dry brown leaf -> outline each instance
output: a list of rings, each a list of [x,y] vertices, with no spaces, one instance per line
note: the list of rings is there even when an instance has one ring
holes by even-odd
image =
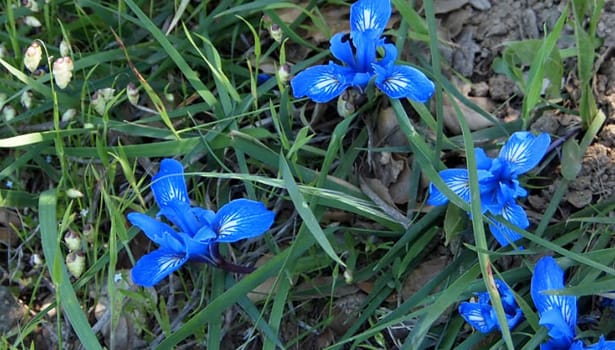
[[[0,208],[0,247],[4,246],[9,247],[13,247],[18,245],[20,241],[19,235],[15,232],[14,227],[21,227],[21,222],[19,216],[13,211],[6,208]]]
[[[457,99],[452,97],[459,108],[468,125],[471,130],[479,130],[493,125],[493,122],[464,104]],[[455,107],[447,95],[443,95],[443,107],[444,125],[454,134],[461,134],[461,129]],[[452,79],[453,83],[457,82],[459,89],[466,97],[468,99],[476,104],[488,113],[494,109],[493,103],[489,98],[468,96],[468,94],[471,89],[470,84],[464,84],[455,79]]]

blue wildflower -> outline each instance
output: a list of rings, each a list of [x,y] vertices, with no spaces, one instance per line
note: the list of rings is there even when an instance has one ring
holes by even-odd
[[[372,79],[377,87],[391,98],[401,98],[406,97],[421,102],[426,102],[434,92],[434,84],[420,71],[409,66],[393,64],[397,57],[397,49],[393,44],[387,43],[382,35],[391,15],[391,5],[389,0],[359,0],[351,6],[350,15],[351,33],[337,33],[330,40],[330,50],[334,57],[346,65],[341,65],[331,62],[327,65],[320,65],[311,67],[299,73],[291,82],[293,94],[296,98],[306,96],[319,103],[325,103],[340,95],[343,91],[352,86],[363,91]],[[383,54],[379,59],[378,48],[382,50]]]
[[[550,143],[550,136],[545,133],[536,136],[529,132],[514,132],[501,150],[497,158],[489,158],[482,148],[475,148],[482,213],[488,212],[496,216],[501,216],[512,224],[523,229],[529,227],[528,217],[523,208],[516,202],[516,198],[526,196],[527,192],[519,183],[518,177],[535,167],[545,155]],[[469,177],[467,169],[446,169],[439,173],[448,187],[466,202],[470,203],[470,196]],[[521,238],[519,234],[498,222],[489,225],[491,232],[499,243],[504,246]],[[448,203],[448,198],[431,183],[429,189],[430,195],[427,203],[431,205],[442,205]]]
[[[262,203],[246,199],[234,200],[225,205],[216,213],[212,211],[190,205],[182,164],[172,159],[165,159],[161,162],[160,170],[152,179],[152,190],[160,211],[157,216],[163,216],[176,226],[177,230],[165,223],[144,214],[134,212],[127,215],[128,220],[143,231],[150,239],[160,246],[160,248],[142,257],[131,270],[132,279],[136,284],[149,287],[154,285],[189,261],[204,262],[220,267],[241,267],[225,262],[218,252],[218,243],[230,243],[243,239],[256,237],[264,233],[273,224],[274,212],[267,210]]]
[[[481,292],[476,294],[478,298],[477,302],[462,302],[458,310],[461,316],[475,329],[482,333],[488,333],[495,329],[501,329],[494,309],[491,303],[490,297],[488,292]],[[523,313],[515,300],[514,295],[510,289],[503,281],[496,279],[495,281],[497,290],[500,295],[506,318],[509,329],[514,328],[523,317]]]
[[[539,324],[547,328],[550,339],[545,343],[541,345],[541,350],[615,350],[615,341],[605,341],[602,335],[598,343],[585,347],[582,341],[574,341],[576,334],[577,312],[576,297],[543,293],[547,291],[555,292],[564,288],[564,271],[559,267],[554,258],[547,256],[542,258],[537,262],[531,282],[531,295],[539,315]]]

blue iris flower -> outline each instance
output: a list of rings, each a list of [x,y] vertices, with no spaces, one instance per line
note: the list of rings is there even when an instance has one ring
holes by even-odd
[[[527,192],[519,183],[518,177],[535,167],[539,163],[546,153],[550,143],[550,137],[546,132],[536,136],[529,132],[514,132],[501,150],[497,158],[489,158],[482,148],[475,148],[482,213],[488,212],[496,216],[501,216],[512,224],[523,229],[529,227],[528,217],[523,208],[516,202],[516,198],[526,196]],[[446,169],[439,173],[448,187],[465,201],[469,203],[470,199],[469,175],[467,169]],[[489,225],[491,232],[499,243],[504,246],[521,238],[519,234],[498,222]],[[427,203],[431,205],[442,205],[448,203],[448,198],[431,183],[429,189],[430,195]]]
[[[576,296],[570,296],[550,294],[543,293],[547,291],[555,292],[564,288],[564,272],[558,265],[554,258],[547,256],[542,258],[537,262],[531,282],[531,295],[539,315],[539,324],[547,328],[550,339],[545,343],[541,345],[541,350],[615,350],[615,341],[605,341],[602,335],[598,343],[585,347],[581,340],[574,341],[576,334],[577,313]]]
[[[317,102],[322,103],[328,102],[338,96],[349,87],[354,87],[363,91],[372,79],[379,89],[392,98],[401,98],[406,97],[421,102],[426,102],[434,92],[434,84],[420,71],[409,66],[393,64],[397,57],[397,49],[393,44],[387,43],[382,35],[391,15],[391,5],[389,0],[359,0],[351,6],[350,14],[351,34],[343,33],[335,34],[330,40],[330,50],[334,57],[346,65],[341,65],[331,62],[327,65],[319,65],[308,68],[298,74],[290,81],[295,98],[306,96]],[[378,58],[380,48],[383,56]]]
[[[136,284],[149,287],[154,285],[189,261],[204,262],[220,267],[236,267],[235,271],[248,271],[239,266],[224,262],[218,251],[218,243],[231,243],[243,239],[257,237],[269,229],[274,219],[274,213],[266,209],[263,203],[246,199],[234,200],[225,205],[216,213],[212,211],[190,205],[182,164],[172,159],[165,159],[161,162],[160,170],[152,179],[152,190],[160,211],[157,216],[162,216],[175,225],[176,229],[168,224],[141,213],[134,212],[127,215],[128,220],[143,231],[150,239],[160,246],[158,249],[142,257],[132,269],[132,279]]]
[[[501,329],[494,309],[491,303],[490,297],[488,292],[475,293],[478,297],[477,302],[462,302],[458,309],[461,316],[474,328],[482,333],[488,333],[495,329]],[[508,327],[511,329],[515,327],[523,317],[523,313],[517,303],[511,290],[503,281],[496,279],[495,281],[497,290],[501,298],[502,304],[504,309]]]

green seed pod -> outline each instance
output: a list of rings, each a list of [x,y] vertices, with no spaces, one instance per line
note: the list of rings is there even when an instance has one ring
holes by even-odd
[[[70,252],[66,257],[66,263],[68,270],[75,278],[79,278],[85,269],[85,256],[83,252],[80,251],[76,252]]]

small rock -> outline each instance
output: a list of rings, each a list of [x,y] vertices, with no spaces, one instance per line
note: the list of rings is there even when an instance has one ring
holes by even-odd
[[[471,6],[478,10],[483,11],[487,10],[491,8],[491,5],[489,0],[470,0],[469,2]]]
[[[506,100],[515,94],[515,83],[507,77],[503,75],[498,74],[489,78],[489,93],[492,99],[496,101],[504,101]]]

